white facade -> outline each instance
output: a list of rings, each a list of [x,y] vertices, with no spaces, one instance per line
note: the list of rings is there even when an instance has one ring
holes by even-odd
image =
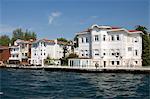
[[[11,56],[9,57],[9,61],[17,61],[22,62],[24,60],[28,60],[29,52],[29,41],[26,41],[18,39],[18,40],[15,41],[13,46],[8,47],[10,48],[10,52]]]
[[[97,64],[100,66],[106,67],[107,66],[140,66],[142,65],[142,61],[141,57],[142,53],[142,38],[141,36],[142,32],[140,31],[131,30],[127,30],[123,28],[113,27],[108,26],[104,26],[92,25],[88,30],[78,33],[77,32],[79,45],[78,49],[79,57],[81,58],[89,58],[88,60],[90,59],[90,64],[88,63],[89,65],[94,66]],[[69,64],[71,64],[71,61],[75,60],[71,58]],[[87,59],[83,59],[85,60]],[[82,63],[81,61],[80,63]]]
[[[41,39],[43,40],[39,40],[33,43],[31,49],[31,64],[38,65],[42,65],[43,67],[44,63],[44,59],[47,59],[45,58],[50,57],[52,59],[57,60],[56,62],[55,60],[56,64],[60,64],[60,63],[59,59],[63,57],[63,46],[62,42],[57,42],[57,40],[49,40]],[[71,48],[70,46],[69,49]]]

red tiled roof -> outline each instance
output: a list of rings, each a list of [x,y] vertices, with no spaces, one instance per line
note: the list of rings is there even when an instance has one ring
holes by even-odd
[[[0,44],[0,50],[9,49],[9,47],[7,46],[1,46]]]
[[[130,32],[140,32],[142,31],[134,30],[127,30]]]
[[[42,39],[42,41],[51,43],[55,43],[55,41],[54,40]]]
[[[120,27],[112,26],[111,25],[111,29],[120,29]]]

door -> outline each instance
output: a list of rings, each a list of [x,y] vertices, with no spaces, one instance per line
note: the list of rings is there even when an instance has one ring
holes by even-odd
[[[103,62],[104,66],[105,68],[106,66],[106,61]]]

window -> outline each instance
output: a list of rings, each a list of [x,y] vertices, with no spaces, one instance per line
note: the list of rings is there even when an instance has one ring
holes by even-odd
[[[120,53],[118,52],[116,52],[116,56],[119,56]]]
[[[111,55],[114,56],[115,55],[114,50],[115,49],[111,49]]]
[[[88,56],[88,50],[85,50],[86,56]]]
[[[81,56],[84,56],[84,53],[82,49],[81,52]]]
[[[119,35],[116,35],[117,41],[121,40],[120,39]]]
[[[116,55],[114,54],[116,53],[112,52],[112,56]]]
[[[114,35],[111,35],[111,40],[114,41]]]
[[[95,41],[99,41],[99,36],[97,35],[95,35],[94,39]]]
[[[135,55],[138,56],[138,52],[139,51],[135,50]]]
[[[117,61],[117,65],[120,65],[120,61]]]
[[[15,56],[18,57],[18,55]]]
[[[34,55],[36,56],[36,52]]]
[[[41,41],[41,47],[43,43]]]
[[[94,54],[96,56],[100,55],[99,54],[99,50],[97,49],[95,49]]]
[[[86,43],[90,42],[89,41],[87,36],[86,39]]]
[[[46,55],[45,52],[44,55]]]
[[[27,56],[27,53],[25,53],[25,56]]]
[[[106,54],[107,53],[103,53],[104,57]]]
[[[106,35],[103,35],[103,41],[106,41]]]
[[[134,42],[138,42],[138,38],[136,36],[134,39]]]
[[[135,61],[135,64],[138,64],[138,61]]]
[[[120,50],[118,49],[116,49],[116,56],[119,56],[120,54]]]
[[[82,43],[84,43],[84,38],[81,38]]]
[[[132,51],[132,47],[128,47],[128,51]]]
[[[44,47],[46,47],[46,43],[44,41]]]
[[[22,56],[24,56],[24,53],[22,53]]]
[[[113,64],[111,65],[114,65],[114,61],[110,62]]]

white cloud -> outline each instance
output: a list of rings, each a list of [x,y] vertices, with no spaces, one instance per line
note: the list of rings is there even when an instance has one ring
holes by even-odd
[[[61,12],[53,12],[50,14],[54,17],[57,17],[61,15]]]
[[[54,18],[51,16],[49,16],[49,24],[52,24],[52,22]]]
[[[53,12],[52,12],[48,18],[48,19],[49,24],[52,24],[55,18],[61,16],[62,13],[60,12],[55,12],[57,11]]]

